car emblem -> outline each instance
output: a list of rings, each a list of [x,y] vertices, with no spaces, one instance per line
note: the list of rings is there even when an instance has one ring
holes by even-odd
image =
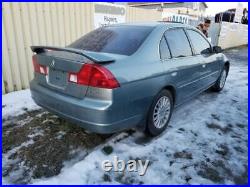
[[[50,67],[53,68],[55,67],[55,60],[52,60],[51,64],[50,62]]]

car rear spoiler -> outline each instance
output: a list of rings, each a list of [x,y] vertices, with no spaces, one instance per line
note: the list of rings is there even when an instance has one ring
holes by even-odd
[[[105,63],[114,62],[115,60],[114,58],[107,56],[104,54],[96,52],[92,52],[78,49],[72,48],[55,47],[51,46],[31,46],[31,50],[36,53],[38,54],[41,53],[51,50],[54,51],[63,51],[76,54],[83,56],[96,63]]]

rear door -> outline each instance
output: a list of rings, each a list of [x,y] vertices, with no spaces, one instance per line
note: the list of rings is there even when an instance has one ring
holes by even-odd
[[[201,75],[200,68],[199,57],[193,56],[192,48],[185,32],[183,28],[177,28],[173,29],[170,29],[165,32],[164,37],[168,45],[171,56],[171,60],[164,60],[164,65],[169,76],[167,81],[170,80],[175,84],[177,91],[177,100],[181,101],[185,100],[190,97],[198,91],[200,86],[200,79]]]
[[[219,64],[216,58],[216,54],[212,54],[212,49],[210,44],[205,38],[202,34],[195,30],[191,29],[186,29],[187,34],[191,42],[193,48],[194,54],[198,59],[201,63],[200,70],[202,72],[201,79],[201,84],[202,82],[201,89],[202,89],[206,88],[216,81],[218,77],[219,71],[218,73],[219,68]]]

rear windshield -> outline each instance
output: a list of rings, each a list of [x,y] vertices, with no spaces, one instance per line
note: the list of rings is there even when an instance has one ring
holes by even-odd
[[[111,26],[109,27],[103,27],[95,30],[85,35],[68,46],[68,47],[80,49],[97,52],[113,53],[117,54],[126,55],[132,55],[137,50],[147,37],[153,29],[155,27],[147,26]]]

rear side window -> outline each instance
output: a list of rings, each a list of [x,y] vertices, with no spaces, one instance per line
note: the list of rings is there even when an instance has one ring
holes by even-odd
[[[190,56],[192,55],[192,51],[188,40],[186,35],[183,29],[172,29],[165,32],[165,36],[168,42],[172,56],[175,57],[181,57]]]
[[[210,52],[210,45],[204,38],[201,34],[193,30],[187,30],[187,32],[190,38],[191,42],[193,45],[194,50],[195,54],[206,54]]]
[[[159,46],[160,50],[160,58],[163,59],[167,59],[171,58],[170,52],[166,41],[165,37],[163,36],[160,43],[160,48]]]
[[[113,53],[117,54],[126,55],[132,55],[141,45],[153,29],[155,27],[145,26],[127,26],[123,25],[125,26],[117,26],[103,27],[95,30],[82,37],[76,41],[69,45],[69,47],[74,48],[97,52]]]

